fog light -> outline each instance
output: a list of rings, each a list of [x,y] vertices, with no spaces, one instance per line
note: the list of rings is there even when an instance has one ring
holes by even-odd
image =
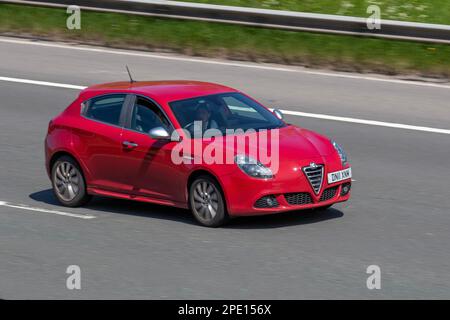
[[[279,204],[275,196],[271,195],[269,196],[265,196],[261,198],[256,201],[254,206],[257,208],[273,208],[279,206]]]
[[[351,188],[351,183],[346,183],[342,185],[341,194],[341,196],[345,196],[346,195],[350,192]]]

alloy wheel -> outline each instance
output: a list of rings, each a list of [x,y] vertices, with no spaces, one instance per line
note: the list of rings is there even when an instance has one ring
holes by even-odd
[[[195,185],[193,192],[193,199],[194,209],[202,219],[207,220],[205,221],[213,220],[217,214],[219,209],[219,205],[218,192],[219,192],[213,184],[205,180],[201,180]]]
[[[54,177],[55,190],[61,199],[68,202],[73,200],[80,192],[80,173],[76,167],[72,164],[68,162],[64,161],[64,162],[59,163],[55,170]]]

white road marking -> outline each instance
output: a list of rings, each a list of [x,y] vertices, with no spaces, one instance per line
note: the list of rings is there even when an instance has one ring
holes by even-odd
[[[41,212],[54,214],[58,215],[71,217],[83,219],[92,219],[96,218],[95,216],[91,215],[87,215],[77,214],[66,212],[54,210],[45,209],[41,208],[33,207],[27,205],[10,203],[5,201],[0,201],[0,206],[21,209],[29,211]]]
[[[55,87],[80,90],[87,88],[83,86],[81,86],[66,84],[57,83],[42,81],[31,80],[25,79],[7,77],[0,77],[0,81],[13,82],[20,83],[37,85]]]
[[[396,123],[368,120],[346,117],[335,116],[320,114],[308,113],[296,111],[285,110],[281,110],[283,113],[296,116],[314,118],[329,120],[344,122],[363,124],[375,126],[380,126],[384,127],[397,128],[401,129],[419,131],[436,133],[445,134],[450,134],[450,130],[428,127],[409,125]]]
[[[410,125],[397,123],[378,121],[361,119],[346,117],[336,116],[321,114],[309,113],[297,111],[287,110],[281,110],[284,114],[291,115],[328,120],[369,125],[402,129],[409,130],[426,132],[444,134],[450,134],[450,130],[444,129],[420,126]],[[45,86],[65,88],[72,89],[84,89],[87,87],[83,86],[56,83],[52,82],[38,81],[25,79],[4,77],[0,77],[0,81],[1,81],[30,84]]]
[[[0,42],[17,44],[30,45],[54,48],[74,50],[110,54],[131,56],[177,61],[210,64],[235,67],[249,68],[274,71],[301,73],[322,76],[374,81],[409,85],[450,89],[450,85],[428,82],[414,81],[366,76],[353,74],[349,74],[317,71],[305,70],[298,68],[281,67],[253,63],[244,63],[229,61],[220,61],[208,59],[192,58],[168,55],[116,49],[106,49],[94,47],[69,45],[46,42],[14,39],[0,38]]]

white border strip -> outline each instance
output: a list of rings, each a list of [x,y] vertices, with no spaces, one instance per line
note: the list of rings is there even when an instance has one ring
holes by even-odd
[[[234,67],[238,67],[274,71],[299,73],[322,76],[373,81],[428,87],[450,89],[450,85],[428,82],[393,79],[350,74],[305,70],[297,68],[292,68],[280,66],[280,67],[268,65],[260,64],[243,63],[230,61],[220,61],[208,59],[191,58],[185,57],[133,51],[101,48],[95,47],[58,44],[47,42],[24,40],[0,38],[0,42],[7,43],[29,45],[54,48],[74,50],[107,54],[131,56],[176,61],[209,64]]]
[[[39,212],[49,213],[58,215],[65,216],[82,219],[92,219],[96,218],[95,216],[91,215],[73,214],[75,213],[64,212],[55,210],[44,209],[42,208],[32,207],[22,204],[15,204],[4,201],[0,201],[0,206],[8,207],[30,211]]]
[[[285,110],[281,110],[284,114],[290,115],[336,121],[361,124],[394,128],[418,131],[434,133],[445,134],[450,134],[450,130],[428,127],[410,125],[395,123],[378,121],[336,116],[321,114],[308,113],[297,111]],[[0,81],[46,86],[73,89],[77,89],[81,90],[87,88],[84,86],[73,85],[67,84],[63,84],[51,82],[30,80],[28,79],[13,78],[7,77],[0,77]]]

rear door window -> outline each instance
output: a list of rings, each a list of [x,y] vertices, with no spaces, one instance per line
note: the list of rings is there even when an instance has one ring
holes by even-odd
[[[93,98],[89,100],[85,103],[85,107],[83,113],[85,117],[95,120],[109,124],[115,125],[117,126],[121,125],[121,119],[122,109],[125,101],[126,95],[124,94],[115,94],[113,95],[109,95],[98,97]]]

